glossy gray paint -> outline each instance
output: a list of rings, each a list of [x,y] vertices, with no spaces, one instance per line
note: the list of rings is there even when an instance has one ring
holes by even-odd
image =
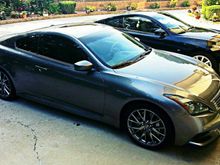
[[[73,65],[54,60],[31,53],[20,50],[13,46],[7,47],[7,43],[0,46],[0,68],[6,71],[12,79],[16,89],[17,95],[58,108],[86,117],[104,122],[120,128],[120,119],[123,108],[131,102],[142,102],[155,105],[164,111],[170,118],[174,127],[175,143],[179,145],[187,143],[191,138],[200,133],[211,130],[220,125],[220,118],[215,106],[210,101],[218,91],[220,86],[219,78],[213,70],[194,60],[189,57],[184,56],[161,51],[154,50],[142,60],[130,66],[119,69],[112,69],[105,66],[81,43],[80,38],[75,37],[69,30],[68,32],[54,29],[34,32],[35,33],[55,33],[61,36],[70,38],[74,41],[78,42],[87,53],[94,67],[91,71],[78,71],[74,69]],[[165,97],[164,93],[169,94],[180,94],[186,97],[203,102],[213,108],[216,112],[205,116],[191,116],[185,109],[175,102]],[[194,85],[202,85],[199,83],[189,81],[188,86],[182,87],[180,82],[188,81],[187,79],[196,75],[201,80],[208,81],[210,85],[202,88],[196,93],[190,87]],[[93,28],[100,30],[115,32],[112,28],[94,24],[96,25],[74,27],[73,30],[77,31],[77,28],[86,29],[92,33]],[[17,37],[7,40],[9,45],[15,41]]]

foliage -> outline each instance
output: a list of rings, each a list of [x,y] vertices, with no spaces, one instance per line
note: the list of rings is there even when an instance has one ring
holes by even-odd
[[[5,7],[4,11],[6,15],[6,16],[10,16],[12,9],[11,7]]]
[[[19,18],[20,14],[19,16],[19,12],[15,11],[12,11],[11,14],[11,18]]]
[[[4,11],[1,11],[0,14],[0,20],[5,20],[6,18],[6,16]]]
[[[95,6],[86,6],[85,9],[86,12],[93,12],[97,10]]]
[[[155,2],[155,3],[150,4],[149,7],[151,9],[156,9],[160,8],[160,4]]]
[[[104,8],[106,9],[104,10],[111,11],[116,11],[117,9],[116,5],[112,3],[107,4]]]
[[[22,15],[27,15],[27,11],[23,11],[19,14]]]
[[[212,17],[209,19],[215,22],[218,21],[220,21],[220,15],[217,15],[215,12]]]
[[[205,14],[205,18],[209,20],[215,15],[218,17],[220,17],[220,5],[213,5],[211,6],[207,6],[206,9]]]
[[[0,12],[4,11],[6,7],[6,4],[5,3],[0,1]]]
[[[202,13],[206,19],[207,19],[211,20],[213,17],[213,20],[218,18],[216,17],[219,17],[220,13],[220,0],[203,0],[202,3]],[[215,17],[217,18],[214,18]]]
[[[63,14],[71,14],[75,13],[76,3],[77,2],[71,1],[60,1],[59,4],[61,11]]]
[[[190,4],[189,0],[186,0],[182,2],[181,6],[184,7],[189,7],[190,5]]]
[[[169,4],[168,2],[168,7],[173,8],[177,6],[178,0],[170,0]]]
[[[57,14],[61,13],[60,5],[57,3],[51,3],[50,5],[49,3],[48,9],[48,13],[51,14]]]
[[[203,0],[203,5],[208,6],[216,5],[220,5],[220,0]]]
[[[129,10],[136,10],[138,6],[138,4],[134,2],[130,3],[129,3],[127,7],[126,6],[127,10],[131,11]]]

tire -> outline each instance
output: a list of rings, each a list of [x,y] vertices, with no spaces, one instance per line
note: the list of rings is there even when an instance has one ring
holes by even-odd
[[[149,149],[154,150],[160,149],[174,141],[173,140],[174,134],[173,127],[170,120],[163,110],[162,112],[159,108],[150,106],[151,107],[149,107],[145,105],[137,105],[139,106],[134,106],[127,110],[123,118],[124,118],[123,125],[125,127],[126,131],[131,139],[137,144],[142,147]]]
[[[198,55],[193,56],[194,58],[206,64],[211,67],[216,71],[218,72],[218,67],[217,63],[215,59],[208,55],[202,55],[198,54]]]
[[[7,73],[6,73],[2,70],[0,70],[0,98],[6,100],[11,100],[15,99],[16,94],[14,86],[10,78]]]

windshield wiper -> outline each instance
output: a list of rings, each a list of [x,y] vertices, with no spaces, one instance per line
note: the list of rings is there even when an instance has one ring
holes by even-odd
[[[116,65],[112,66],[113,69],[116,69],[125,67],[137,62],[141,60],[147,56],[145,55],[148,55],[152,50],[153,49],[149,49],[147,50],[136,57],[132,59]]]

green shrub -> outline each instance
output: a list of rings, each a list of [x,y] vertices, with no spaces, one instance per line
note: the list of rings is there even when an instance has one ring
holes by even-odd
[[[214,5],[212,6],[208,6],[206,7],[205,16],[206,19],[210,20],[214,14],[215,12],[217,16],[220,17],[220,5]]]
[[[190,5],[190,4],[189,0],[186,0],[182,2],[181,6],[184,7],[189,7]]]
[[[86,12],[92,12],[96,11],[96,7],[94,6],[86,6],[85,9]]]
[[[110,11],[116,11],[117,9],[116,5],[112,3],[109,3],[109,4],[105,6],[105,10]]]
[[[11,7],[7,7],[4,9],[6,16],[10,16],[12,10]]]
[[[155,3],[150,4],[149,7],[151,9],[156,9],[160,8],[160,4],[155,2]]]
[[[6,7],[5,5],[6,4],[0,1],[0,12],[4,11]]]
[[[4,11],[0,11],[0,20],[5,20],[6,18],[5,12]]]
[[[170,0],[169,5],[168,3],[168,7],[173,8],[177,6],[177,4],[178,0]]]
[[[206,19],[206,8],[209,6],[216,5],[220,5],[220,0],[203,0],[202,3],[202,13],[205,17]]]
[[[60,5],[57,3],[51,3],[50,5],[49,3],[48,10],[49,14],[57,14],[61,13]]]
[[[203,5],[208,6],[216,5],[220,5],[220,0],[203,0]]]
[[[138,5],[137,4],[137,3],[132,2],[131,4],[130,2],[126,8],[128,10],[136,10]]]
[[[63,14],[70,14],[75,13],[76,3],[77,2],[71,1],[60,1],[59,4],[61,11]]]
[[[20,15],[19,12],[15,11],[12,11],[11,14],[11,18],[19,18]]]
[[[202,8],[201,12],[204,16],[206,12],[206,8],[207,6],[206,5],[202,4]]]

